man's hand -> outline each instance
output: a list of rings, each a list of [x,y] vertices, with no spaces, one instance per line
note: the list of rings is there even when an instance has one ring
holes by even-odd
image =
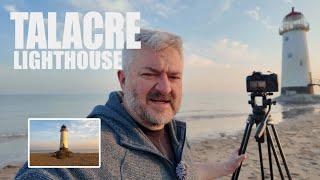
[[[205,179],[205,180],[209,179],[213,179],[219,177],[228,175],[234,172],[245,159],[247,159],[247,156],[244,154],[239,156],[238,153],[239,149],[237,149],[232,152],[227,160],[221,163],[205,163],[197,164],[199,179]]]
[[[230,155],[227,161],[223,163],[224,169],[225,169],[227,174],[230,174],[234,172],[247,157],[245,154],[240,155],[240,156],[238,155],[239,149],[237,149],[233,151]]]

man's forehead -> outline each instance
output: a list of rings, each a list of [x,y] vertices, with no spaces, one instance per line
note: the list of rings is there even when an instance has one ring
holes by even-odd
[[[182,59],[178,51],[173,48],[168,48],[164,50],[160,51],[156,51],[150,48],[144,48],[140,50],[135,58],[135,60],[130,64],[136,68],[149,70],[148,69],[148,67],[155,69],[160,71],[165,68],[170,70],[171,71],[182,71],[183,65]]]
[[[181,72],[183,68],[183,63],[182,65],[181,59],[179,59],[172,57],[168,57],[168,59],[156,57],[153,57],[149,59],[145,59],[142,61],[140,61],[139,68],[141,69],[153,71],[157,71],[164,72],[162,71],[177,72]]]
[[[149,57],[153,57],[154,60],[159,59],[167,61],[170,61],[180,63],[182,60],[181,56],[177,50],[173,48],[167,48],[165,49],[160,51],[150,50],[148,49],[144,51],[147,54],[142,54],[143,57],[144,55]]]
[[[174,68],[168,68],[168,69],[160,67],[152,66],[150,66],[146,65],[148,66],[144,66],[143,65],[142,70],[150,71],[151,72],[158,73],[167,72],[171,74],[175,74],[179,75],[182,74],[182,69]]]

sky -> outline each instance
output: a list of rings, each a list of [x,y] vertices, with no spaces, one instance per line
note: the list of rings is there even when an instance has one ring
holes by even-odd
[[[23,0],[17,1],[1,0],[0,11],[1,26],[0,31],[0,94],[42,94],[103,93],[119,89],[115,70],[100,71],[86,70],[69,71],[65,70],[37,70],[13,70],[14,26],[14,22],[9,20],[9,11],[25,11],[58,12],[58,31],[62,31],[64,12],[73,11],[84,13],[90,11],[96,11],[100,12],[111,11],[125,12],[138,10],[141,14],[141,27],[162,30],[175,33],[181,36],[184,42],[184,93],[245,93],[245,77],[254,71],[275,72],[281,77],[281,64],[282,38],[278,33],[283,17],[290,12],[293,5],[297,11],[303,13],[310,24],[310,30],[307,34],[308,45],[313,78],[320,79],[320,55],[318,51],[320,47],[320,25],[319,21],[320,15],[319,11],[320,1],[316,0],[303,1],[291,0],[275,0],[263,1],[241,0],[205,0],[201,1],[183,0],[164,0],[160,1],[152,0],[139,0],[135,1],[123,0],[67,0],[47,1]]]
[[[62,125],[66,125],[68,130],[68,136],[69,148],[71,151],[88,150],[99,150],[99,131],[100,127],[99,125],[99,121],[95,120],[30,120],[30,150],[59,150],[60,142],[60,130]]]

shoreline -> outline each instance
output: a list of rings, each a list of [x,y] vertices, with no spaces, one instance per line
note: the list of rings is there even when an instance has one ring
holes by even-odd
[[[283,151],[286,157],[290,172],[293,179],[317,179],[320,175],[320,140],[318,136],[320,133],[320,111],[316,111],[312,113],[307,113],[298,115],[293,113],[293,117],[274,125],[277,131],[280,139]],[[199,141],[191,142],[191,146],[195,162],[202,162],[207,161],[214,162],[218,162],[226,159],[231,151],[240,146],[243,130],[232,134],[218,133],[218,137],[209,138],[205,138]],[[246,154],[248,155],[248,160],[243,164],[239,178],[240,179],[260,179],[260,168],[257,145],[253,137],[250,137]],[[15,162],[11,163],[8,163],[0,169],[0,179],[12,179],[24,162]],[[263,146],[265,173],[267,175],[269,174],[267,158],[267,147]],[[280,177],[273,158],[274,168],[274,174],[276,179]],[[229,179],[232,177],[230,176],[219,178],[222,179]],[[254,127],[250,135],[253,135],[255,131]],[[282,167],[284,174],[286,173]]]

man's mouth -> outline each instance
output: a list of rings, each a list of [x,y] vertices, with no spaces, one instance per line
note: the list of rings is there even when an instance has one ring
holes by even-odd
[[[156,103],[162,104],[166,104],[172,102],[170,100],[160,99],[149,99],[151,102]]]
[[[170,108],[172,104],[172,100],[173,100],[171,95],[169,94],[165,95],[160,93],[161,92],[154,91],[150,92],[147,96],[147,98],[151,105],[152,105],[156,108],[165,109]]]

